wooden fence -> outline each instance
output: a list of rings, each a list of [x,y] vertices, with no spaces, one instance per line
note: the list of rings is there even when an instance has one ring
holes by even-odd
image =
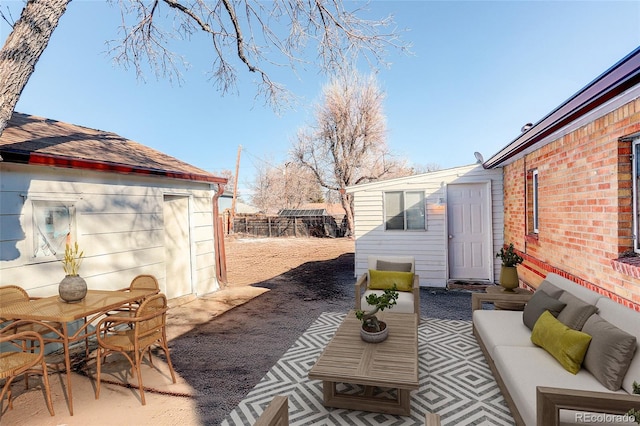
[[[256,215],[235,216],[232,230],[227,229],[227,233],[240,234],[258,237],[344,237],[346,227],[343,223],[338,224],[335,218],[330,216],[289,217]]]

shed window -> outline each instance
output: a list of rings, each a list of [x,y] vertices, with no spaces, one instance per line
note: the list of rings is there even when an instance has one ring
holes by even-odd
[[[67,202],[53,201],[33,201],[33,257],[38,258],[59,257],[64,255],[67,238],[75,242],[75,207]]]
[[[538,178],[539,174],[537,169],[527,171],[526,188],[527,221],[527,234],[538,234],[539,232],[538,200]]]
[[[425,199],[423,191],[393,191],[391,192],[385,192],[384,196],[385,208],[385,230],[426,230]]]

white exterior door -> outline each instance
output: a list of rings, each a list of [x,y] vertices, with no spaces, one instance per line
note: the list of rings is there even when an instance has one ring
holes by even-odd
[[[486,183],[472,184],[451,184],[447,186],[448,255],[449,273],[449,279],[466,280],[491,280],[491,275],[493,260],[491,233],[491,198],[490,185]]]
[[[170,299],[186,295],[193,293],[191,281],[191,257],[189,227],[189,198],[185,196],[179,196],[165,195],[164,200],[165,257],[166,279],[166,296]]]

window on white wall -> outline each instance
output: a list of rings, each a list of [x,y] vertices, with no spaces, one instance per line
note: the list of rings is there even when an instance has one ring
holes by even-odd
[[[385,230],[426,230],[425,200],[423,191],[391,191],[384,193],[385,213]]]
[[[67,202],[55,201],[33,201],[33,258],[61,257],[64,253],[68,236],[71,241],[76,241],[75,230],[75,209],[74,205]]]

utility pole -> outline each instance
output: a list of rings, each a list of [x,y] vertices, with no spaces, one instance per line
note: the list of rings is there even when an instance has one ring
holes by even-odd
[[[240,158],[242,147],[243,146],[239,145],[237,154],[237,158],[235,172],[234,188],[233,192],[232,203],[231,214],[230,229],[230,233],[233,233],[235,213],[236,213],[236,201],[237,197],[238,177],[239,170]]]

